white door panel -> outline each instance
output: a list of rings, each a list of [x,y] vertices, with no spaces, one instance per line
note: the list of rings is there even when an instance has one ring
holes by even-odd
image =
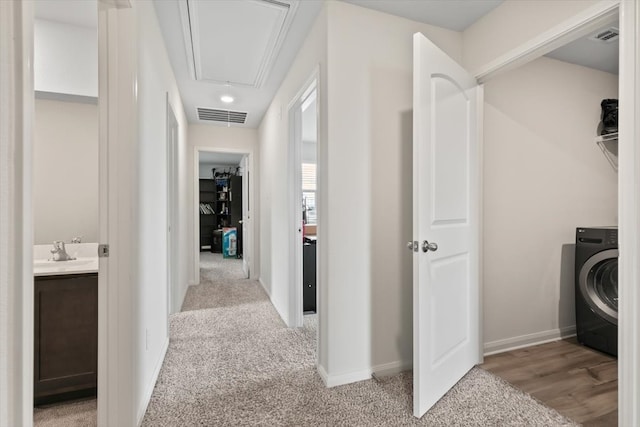
[[[250,177],[249,164],[249,156],[245,155],[241,162],[241,168],[243,172],[242,187],[242,222],[243,254],[242,265],[243,271],[247,278],[250,278],[250,271],[249,267],[251,254],[249,249],[251,244],[250,240],[249,231],[250,211],[249,196],[250,187],[249,184]]]
[[[414,42],[414,238],[418,243],[418,250],[414,252],[414,414],[419,418],[440,399],[468,370],[481,361],[479,338],[480,325],[479,308],[479,200],[478,101],[478,88],[474,78],[421,34],[415,34]],[[437,250],[423,251],[423,245],[437,243]]]

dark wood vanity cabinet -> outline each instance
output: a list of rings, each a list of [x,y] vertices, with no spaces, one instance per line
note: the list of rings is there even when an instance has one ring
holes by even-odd
[[[95,395],[97,388],[98,309],[98,274],[88,274],[43,276],[35,277],[34,385],[34,396],[35,404],[39,404],[91,395]]]

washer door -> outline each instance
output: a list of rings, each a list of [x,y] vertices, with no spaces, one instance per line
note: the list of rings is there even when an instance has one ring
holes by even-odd
[[[587,260],[581,268],[579,276],[579,286],[582,297],[585,301],[596,314],[615,325],[618,323],[618,257],[619,253],[617,249],[610,249],[598,253]]]

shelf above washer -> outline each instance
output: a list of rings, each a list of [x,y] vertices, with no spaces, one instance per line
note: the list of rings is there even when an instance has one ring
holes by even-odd
[[[618,171],[618,132],[603,135],[596,137],[596,142],[611,165],[615,171]]]

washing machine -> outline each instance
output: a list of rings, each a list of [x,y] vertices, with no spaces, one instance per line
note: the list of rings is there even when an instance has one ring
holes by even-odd
[[[600,227],[598,228],[577,228],[576,233],[575,262],[576,271],[575,282],[575,300],[577,339],[581,344],[617,357],[618,291],[618,232],[617,227]]]

